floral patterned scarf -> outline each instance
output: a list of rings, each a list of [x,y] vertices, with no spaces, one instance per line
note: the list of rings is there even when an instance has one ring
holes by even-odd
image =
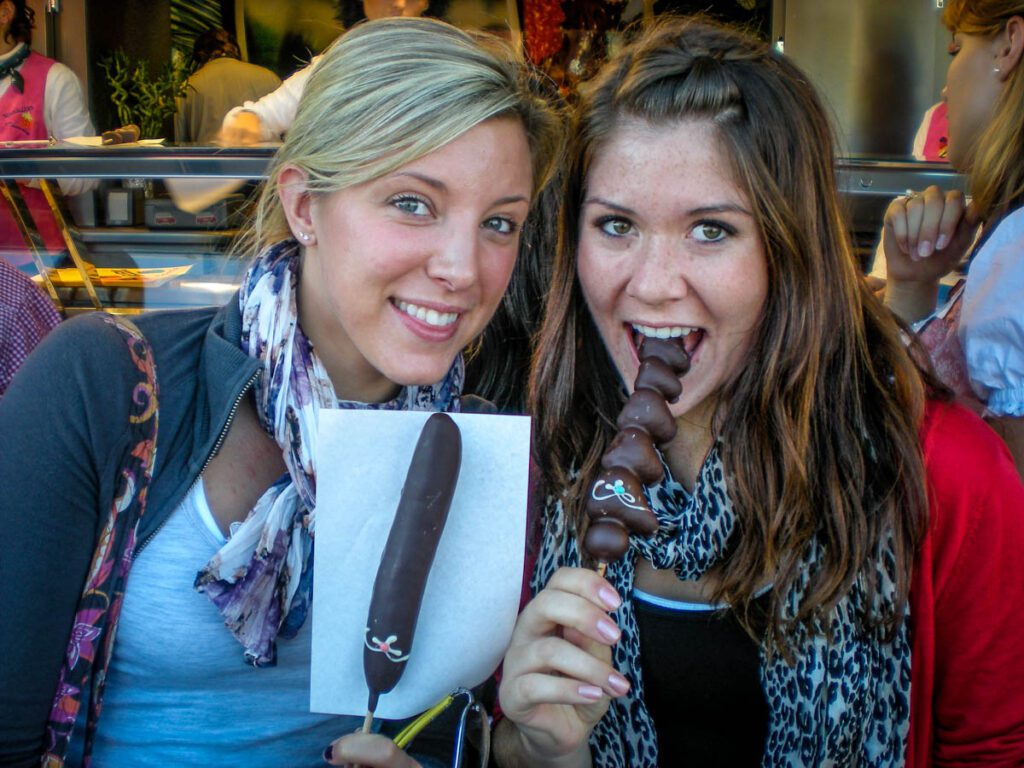
[[[298,323],[296,297],[301,251],[295,241],[286,241],[269,248],[249,269],[243,280],[239,298],[242,315],[241,347],[263,363],[255,393],[260,423],[281,447],[288,473],[264,493],[242,523],[232,527],[230,539],[197,575],[195,588],[208,596],[224,617],[226,625],[243,646],[245,660],[257,666],[274,665],[277,636],[292,637],[303,624],[310,605],[315,524],[317,462],[314,450],[320,408],[348,408],[394,410],[458,411],[464,375],[463,361],[458,357],[444,379],[435,385],[404,388],[394,400],[379,404],[338,400],[325,368]]]
[[[903,766],[909,729],[910,645],[906,620],[888,641],[875,631],[862,630],[857,618],[871,609],[892,608],[896,596],[891,541],[886,541],[875,572],[857,577],[852,588],[814,633],[801,624],[791,627],[787,637],[796,662],[791,666],[761,645],[760,679],[770,713],[768,733],[762,766],[834,766],[891,767]],[[656,732],[644,702],[637,622],[631,599],[636,562],[642,557],[660,569],[674,569],[681,580],[696,580],[721,560],[737,520],[727,491],[725,471],[716,445],[703,464],[691,497],[667,470],[663,481],[644,490],[661,526],[653,538],[630,537],[630,549],[621,560],[609,566],[606,577],[625,600],[614,616],[623,634],[613,650],[613,665],[632,682],[630,693],[612,701],[610,709],[592,732],[590,742],[596,768],[658,765]],[[547,500],[543,541],[531,584],[533,593],[539,592],[560,565],[580,566],[580,551],[557,498]],[[811,575],[822,558],[821,544],[815,538],[804,554],[799,578],[783,598],[783,619],[795,616]],[[876,588],[873,604],[868,603],[868,578]]]
[[[131,400],[127,407],[128,423],[117,427],[127,429],[128,445],[116,475],[116,490],[99,536],[74,619],[47,726],[45,751],[38,763],[45,768],[60,768],[64,765],[74,727],[84,703],[87,709],[81,766],[88,768],[102,704],[107,672],[112,656],[118,620],[136,545],[138,529],[146,510],[149,487],[156,461],[159,414],[159,392],[153,353],[147,340],[135,325],[125,318],[100,314],[101,319],[118,331],[125,342],[132,364]]]

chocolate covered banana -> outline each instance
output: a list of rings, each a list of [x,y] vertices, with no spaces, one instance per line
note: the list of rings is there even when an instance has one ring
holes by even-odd
[[[663,468],[655,446],[670,443],[678,429],[667,404],[677,400],[683,389],[678,378],[688,372],[690,361],[681,338],[664,339],[645,337],[638,351],[640,364],[633,391],[619,415],[616,424],[619,430],[602,457],[602,471],[591,487],[585,507],[590,523],[584,539],[584,548],[598,563],[602,574],[607,564],[618,559],[627,551],[630,532],[650,536],[658,530],[658,523],[644,495],[643,487],[662,479]]]
[[[374,585],[365,634],[363,659],[364,673],[369,692],[367,723],[371,721],[380,695],[393,689],[402,675],[411,650],[425,585],[443,532],[458,479],[461,462],[461,435],[458,427],[448,414],[434,413],[427,419],[418,439],[403,487],[398,507],[379,565]]]

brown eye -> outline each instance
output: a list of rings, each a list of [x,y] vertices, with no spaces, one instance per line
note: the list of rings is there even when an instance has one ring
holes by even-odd
[[[617,217],[608,217],[600,220],[598,223],[599,228],[606,234],[613,237],[623,237],[629,234],[632,230],[632,224],[628,220]]]
[[[717,242],[725,238],[727,233],[724,227],[713,223],[701,223],[694,228],[693,233],[695,239],[702,242]]]

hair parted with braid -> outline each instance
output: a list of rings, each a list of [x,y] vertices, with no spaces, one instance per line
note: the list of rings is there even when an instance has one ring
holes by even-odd
[[[892,531],[900,602],[905,605],[913,560],[926,520],[925,476],[917,430],[923,414],[926,388],[921,373],[902,343],[900,326],[865,286],[852,250],[838,196],[834,167],[832,130],[818,97],[801,70],[762,42],[703,18],[662,20],[623,51],[585,89],[571,133],[559,245],[531,380],[531,406],[535,417],[536,457],[550,491],[562,494],[564,510],[582,534],[585,492],[616,429],[614,421],[625,399],[624,388],[587,309],[575,271],[581,213],[590,170],[608,138],[626,120],[642,120],[657,128],[690,119],[713,124],[739,187],[751,202],[767,260],[769,291],[745,367],[721,390],[713,423],[739,522],[712,599],[730,602],[744,616],[765,577],[773,579],[773,602],[788,593],[802,553],[816,534],[826,550],[796,620],[813,623],[847,593],[857,573],[874,566],[884,534]],[[866,622],[894,626],[900,615],[863,617]],[[777,641],[782,637],[777,617],[770,626]]]

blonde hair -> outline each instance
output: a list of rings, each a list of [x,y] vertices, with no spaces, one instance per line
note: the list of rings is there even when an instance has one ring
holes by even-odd
[[[1024,106],[1024,62],[1019,62],[1010,74],[1000,95],[993,116],[973,147],[965,148],[969,166],[965,170],[971,174],[971,192],[975,205],[983,218],[990,221],[1001,217],[1024,201]],[[1024,0],[950,0],[943,12],[943,23],[953,32],[989,38],[1003,31],[1011,17],[1024,17]]]
[[[281,171],[288,165],[305,171],[311,192],[327,194],[378,178],[434,151],[487,120],[503,117],[519,118],[526,132],[532,158],[534,194],[546,183],[561,147],[561,120],[543,92],[541,79],[512,48],[494,36],[467,32],[435,19],[387,18],[361,24],[338,39],[325,51],[308,80],[293,124],[272,162],[253,217],[234,250],[253,254],[291,236],[276,189]]]

